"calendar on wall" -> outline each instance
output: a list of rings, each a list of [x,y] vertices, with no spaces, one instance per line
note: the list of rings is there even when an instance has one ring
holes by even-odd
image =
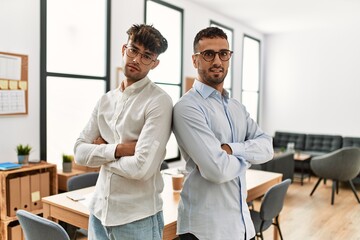
[[[28,56],[20,54],[12,53],[0,52],[0,115],[7,115],[28,114]]]

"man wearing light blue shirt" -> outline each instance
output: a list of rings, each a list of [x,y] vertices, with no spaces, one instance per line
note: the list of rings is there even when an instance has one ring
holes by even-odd
[[[220,28],[210,27],[200,31],[195,37],[194,44],[193,64],[199,73],[192,89],[181,98],[174,108],[173,113],[173,128],[182,156],[186,162],[186,169],[189,173],[185,179],[178,210],[177,233],[181,240],[197,239],[206,240],[236,240],[251,239],[255,236],[255,232],[246,201],[247,196],[246,179],[246,171],[250,164],[261,164],[273,158],[272,138],[261,130],[257,124],[250,116],[243,105],[234,99],[230,98],[228,93],[223,87],[223,83],[228,71],[229,61],[232,55],[226,35]]]

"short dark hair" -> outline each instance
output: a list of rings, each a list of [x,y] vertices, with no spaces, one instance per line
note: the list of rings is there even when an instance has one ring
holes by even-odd
[[[139,24],[134,24],[129,28],[127,32],[128,36],[128,40],[132,40],[135,43],[141,44],[142,45],[147,49],[154,53],[159,55],[167,50],[168,45],[167,41],[158,30],[151,25],[142,24],[138,25]]]
[[[221,29],[217,27],[208,27],[204,29],[200,31],[199,31],[195,37],[193,45],[193,50],[195,54],[197,51],[196,49],[198,46],[199,41],[204,38],[211,38],[209,39],[218,38],[222,38],[227,40],[227,36],[225,32]]]

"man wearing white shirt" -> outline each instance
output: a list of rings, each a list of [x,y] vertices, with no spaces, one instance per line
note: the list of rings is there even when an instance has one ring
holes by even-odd
[[[120,87],[103,95],[98,102],[89,121],[77,140],[74,148],[76,164],[91,166],[101,166],[100,172],[93,197],[90,203],[89,240],[108,239],[125,239],[142,240],[150,239],[161,240],[164,226],[161,193],[164,185],[160,172],[160,166],[165,157],[166,145],[170,137],[171,127],[172,101],[169,95],[167,94],[147,77],[148,72],[157,67],[159,63],[158,56],[167,50],[167,41],[158,30],[148,25],[133,25],[127,32],[129,41],[122,46],[123,69],[126,79],[122,81]]]

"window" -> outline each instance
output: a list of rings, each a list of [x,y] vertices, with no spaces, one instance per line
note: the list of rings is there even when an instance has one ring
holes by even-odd
[[[88,120],[97,101],[109,88],[109,57],[110,35],[109,31],[110,21],[110,1],[106,0],[54,0],[50,1],[42,0],[41,5],[41,117],[41,159],[45,159],[51,163],[56,163],[59,169],[62,169],[62,153],[72,155],[75,142]]]
[[[252,118],[257,122],[258,122],[259,95],[260,68],[260,41],[251,37],[245,35],[243,43],[243,56],[242,89],[242,103],[246,106],[247,110]]]
[[[156,83],[170,95],[174,104],[178,101],[182,93],[182,55],[183,43],[182,39],[183,31],[183,10],[164,2],[155,0],[145,0],[145,22],[152,25],[160,31],[167,40],[169,44],[167,51],[159,56],[160,62],[157,68],[149,72],[149,78]],[[167,147],[167,151],[165,159],[168,161],[180,159],[180,155],[174,134],[172,132]]]
[[[227,36],[228,38],[229,46],[230,50],[234,51],[233,50],[233,30],[225,26],[220,24],[213,21],[211,21],[210,24],[210,26],[217,27],[223,30]],[[232,94],[232,78],[233,80],[232,73],[232,61],[230,58],[231,63],[230,64],[229,70],[226,77],[224,81],[224,87],[229,93],[231,97]]]

